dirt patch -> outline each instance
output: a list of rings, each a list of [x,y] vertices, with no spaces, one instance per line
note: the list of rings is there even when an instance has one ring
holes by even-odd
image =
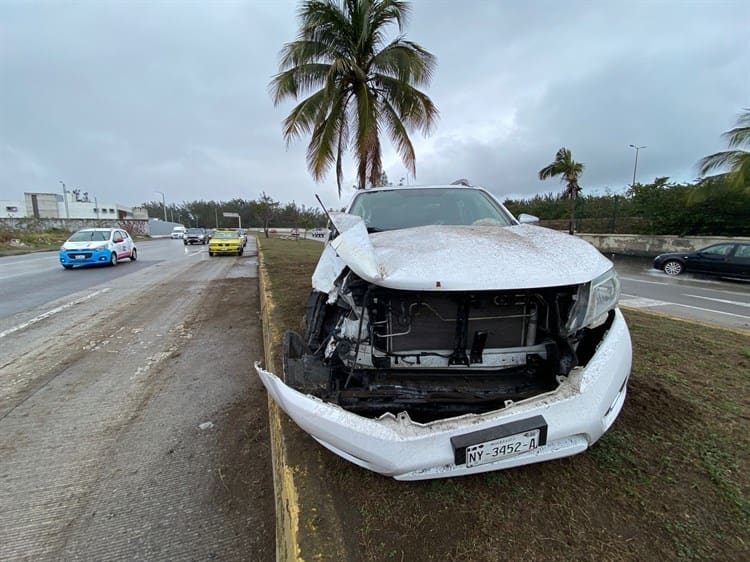
[[[750,540],[750,458],[750,439],[746,433],[750,393],[750,339],[732,333],[634,312],[627,312],[634,348],[634,365],[625,408],[614,426],[592,449],[575,457],[504,471],[447,480],[400,483],[359,468],[324,450],[290,422],[285,430],[295,440],[290,463],[300,478],[301,527],[317,520],[316,495],[331,499],[343,528],[350,560],[546,560],[725,559],[747,559]],[[273,285],[277,331],[299,328],[310,286],[310,278],[321,246],[264,239],[264,259]],[[311,526],[311,532],[301,538],[303,558],[331,559],[319,545],[325,543],[324,528]]]
[[[249,382],[244,392],[236,397],[236,401],[221,413],[217,425],[221,428],[217,443],[217,477],[213,483],[213,496],[238,537],[243,537],[242,543],[251,547],[246,558],[261,561],[275,560],[274,543],[274,505],[270,447],[268,425],[267,398],[264,388],[252,371],[251,358],[247,357],[246,368]],[[261,333],[257,315],[258,295],[256,281],[242,278],[213,282],[213,290],[219,295],[201,320],[201,330],[236,339],[240,348],[261,349]]]

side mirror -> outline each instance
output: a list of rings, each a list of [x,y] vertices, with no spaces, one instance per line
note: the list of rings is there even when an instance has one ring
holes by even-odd
[[[539,222],[539,218],[533,215],[523,213],[519,215],[518,219],[521,224],[532,224],[537,223]]]
[[[115,243],[120,243],[124,241],[125,240],[121,237],[118,237],[114,238],[114,240]]]

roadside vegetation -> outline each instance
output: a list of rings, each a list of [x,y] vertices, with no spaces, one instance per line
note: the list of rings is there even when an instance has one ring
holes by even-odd
[[[306,454],[298,456],[299,465],[291,467],[299,474],[316,474],[321,481],[308,486],[333,499],[350,552],[361,552],[361,559],[374,560],[635,560],[636,559],[738,560],[748,558],[750,548],[750,437],[746,428],[750,419],[750,337],[634,311],[625,311],[633,339],[634,364],[625,408],[612,428],[591,450],[572,458],[483,475],[415,483],[398,482],[361,469],[323,450],[309,437],[299,439]],[[311,276],[323,246],[319,242],[262,239],[262,250],[275,301],[273,321],[279,334],[288,329],[300,330]],[[301,522],[319,522],[315,494],[303,489],[301,494]],[[313,459],[314,469],[299,458]]]
[[[70,232],[62,229],[51,229],[40,232],[3,228],[0,231],[0,255],[10,255],[27,253],[33,251],[42,251],[55,250],[59,249],[63,242],[70,236]]]

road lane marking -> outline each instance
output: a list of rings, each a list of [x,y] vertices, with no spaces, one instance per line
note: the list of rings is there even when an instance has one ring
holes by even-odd
[[[91,294],[76,300],[54,308],[25,322],[1,332],[0,333],[0,339],[6,336],[28,327],[43,320],[71,307],[84,302],[101,294],[108,292],[110,288],[105,288]]]
[[[620,279],[624,280],[637,282],[642,283],[661,285],[673,285],[671,284],[673,283],[648,281],[634,278],[621,276]]]
[[[726,312],[722,311],[667,301],[662,301],[640,297],[633,295],[623,294],[621,295],[629,298],[619,300],[621,305],[628,307],[635,308],[648,308],[660,306],[676,306],[706,312],[725,315],[745,319],[750,319],[750,316]]]
[[[689,294],[685,294],[685,296],[694,298],[701,299],[733,305],[738,306],[750,308],[750,303],[744,303],[742,302],[723,299],[714,298],[696,295]]]
[[[637,308],[643,308],[668,305],[673,303],[657,300],[639,296],[622,293],[621,296],[628,298],[624,299],[620,299],[620,304]]]

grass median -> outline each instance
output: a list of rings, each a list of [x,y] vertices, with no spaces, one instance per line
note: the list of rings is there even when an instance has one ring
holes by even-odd
[[[602,560],[672,558],[730,560],[750,556],[750,437],[747,430],[750,417],[750,337],[634,311],[625,311],[633,340],[634,363],[626,405],[613,427],[592,449],[578,456],[510,470],[452,479],[401,483],[357,467],[324,450],[309,437],[299,441],[307,454],[295,454],[293,471],[317,481],[306,488],[325,494],[333,503],[351,558],[365,560]],[[323,246],[318,242],[262,238],[263,255],[273,293],[275,308],[273,321],[279,331],[300,329],[310,286],[310,277]],[[300,494],[300,527],[314,532],[319,515],[314,493]],[[303,544],[302,558],[326,558],[324,550],[307,557]]]

